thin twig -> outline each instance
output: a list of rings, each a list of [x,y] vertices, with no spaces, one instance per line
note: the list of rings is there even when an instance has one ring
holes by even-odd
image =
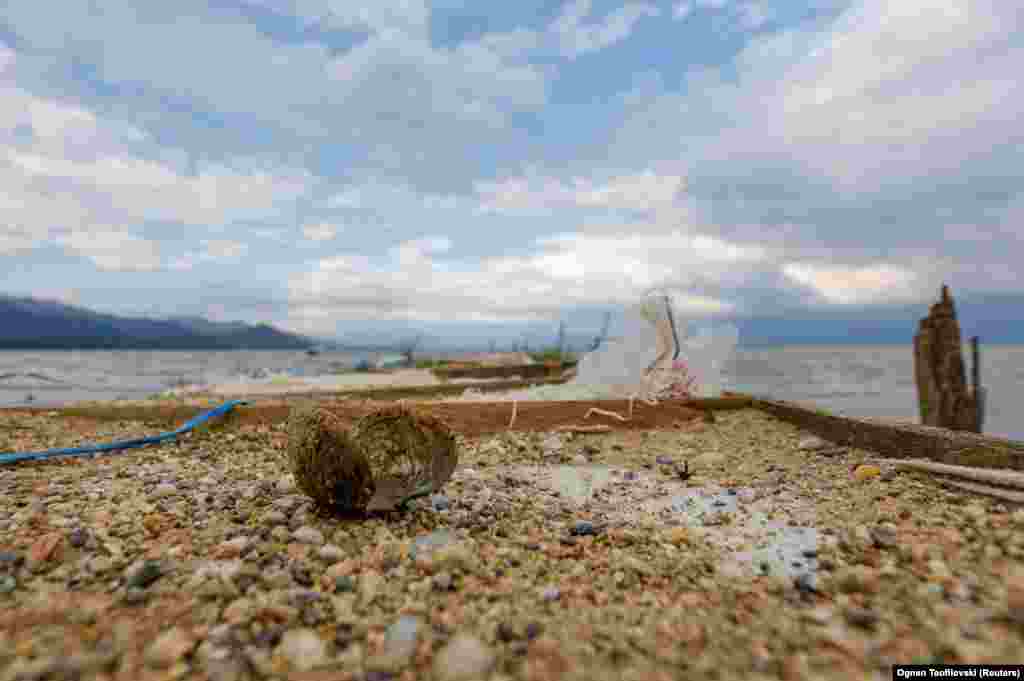
[[[629,419],[617,413],[607,410],[592,407],[585,413],[584,419],[588,418],[593,413],[610,417],[615,418],[621,421],[625,422]]]
[[[511,428],[515,421],[517,414],[517,400],[513,400],[513,408],[511,418],[507,428]]]
[[[610,426],[601,424],[596,425],[566,425],[555,428],[556,431],[563,432],[594,433],[600,433],[609,432],[612,430]]]

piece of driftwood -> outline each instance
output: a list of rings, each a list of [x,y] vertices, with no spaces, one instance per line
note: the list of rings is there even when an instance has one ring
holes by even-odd
[[[964,490],[1014,503],[1024,504],[1024,492],[974,483],[956,480],[943,479],[940,482],[945,485]]]
[[[939,474],[953,476],[982,483],[987,483],[1024,490],[1024,473],[1014,471],[993,469],[983,469],[965,466],[951,465],[919,460],[914,460],[902,461],[890,461],[899,469],[924,471]]]
[[[915,378],[918,394],[921,424],[980,433],[979,412],[976,394],[968,390],[962,354],[960,330],[956,315],[954,303],[947,285],[942,285],[940,301],[931,306],[929,314],[920,321],[918,333],[914,337],[914,350]]]
[[[1024,470],[1024,442],[968,432],[911,423],[894,423],[871,418],[856,418],[832,414],[822,410],[766,397],[750,397],[752,406],[837,445],[852,447],[877,453],[887,457],[902,459],[923,459],[957,465]]]

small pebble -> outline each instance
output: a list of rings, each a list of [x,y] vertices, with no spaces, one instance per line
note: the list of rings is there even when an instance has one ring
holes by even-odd
[[[436,591],[445,592],[452,590],[453,582],[453,578],[450,572],[444,571],[437,574],[432,577],[432,586]]]
[[[127,580],[127,586],[137,588],[144,589],[157,580],[162,575],[162,571],[159,561],[147,560],[135,569],[131,570]]]
[[[864,608],[850,607],[845,612],[846,619],[853,625],[867,629],[872,628],[878,621],[878,615],[873,611]]]
[[[450,508],[450,501],[446,495],[442,494],[435,494],[430,497],[432,508],[436,511],[442,511]]]
[[[674,461],[673,457],[666,455],[658,455],[656,458],[656,463],[660,465],[671,465]]]
[[[439,681],[473,681],[487,676],[493,668],[496,662],[496,655],[487,645],[478,638],[469,634],[459,634],[450,640],[437,654],[434,659],[433,666],[434,677]]]
[[[328,660],[326,644],[313,629],[292,629],[284,633],[276,649],[277,653],[288,662],[291,667],[298,671],[307,671],[323,665]]]
[[[295,541],[306,544],[317,545],[323,544],[325,540],[322,532],[310,526],[303,526],[292,532],[292,537]]]
[[[318,549],[317,553],[318,557],[331,563],[337,562],[344,558],[346,554],[344,550],[336,545],[332,544],[325,544]]]
[[[560,590],[556,587],[546,587],[541,594],[542,600],[547,601],[554,601],[560,599]]]
[[[70,545],[75,548],[82,548],[86,543],[88,539],[88,534],[86,530],[80,527],[73,529],[69,535],[68,540]]]
[[[589,521],[576,521],[570,529],[571,536],[585,536],[596,535],[598,532],[593,523]]]
[[[145,650],[144,657],[147,664],[154,667],[165,668],[170,667],[181,660],[191,651],[195,644],[195,640],[181,627],[174,627],[159,634]]]
[[[164,483],[156,486],[150,495],[150,498],[157,499],[166,498],[178,494],[178,489],[174,484]]]

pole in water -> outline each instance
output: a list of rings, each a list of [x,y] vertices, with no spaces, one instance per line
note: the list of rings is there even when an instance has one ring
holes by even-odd
[[[980,356],[979,337],[974,335],[971,339],[972,363],[972,383],[976,409],[977,411],[975,421],[978,433],[983,432],[984,413],[985,401],[985,390],[981,387],[980,374]]]

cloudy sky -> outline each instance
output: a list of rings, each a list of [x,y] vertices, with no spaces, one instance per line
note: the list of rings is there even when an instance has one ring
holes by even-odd
[[[0,17],[0,292],[52,298],[118,314],[266,321],[300,333],[342,337],[356,328],[442,328],[445,322],[549,323],[563,316],[598,327],[603,306],[626,301],[654,286],[670,286],[686,315],[738,316],[848,306],[889,306],[933,300],[943,280],[959,295],[1015,292],[1024,278],[1024,89],[1024,9],[1008,0],[728,0],[636,1],[300,0],[67,0],[56,13],[48,3],[11,0]]]

